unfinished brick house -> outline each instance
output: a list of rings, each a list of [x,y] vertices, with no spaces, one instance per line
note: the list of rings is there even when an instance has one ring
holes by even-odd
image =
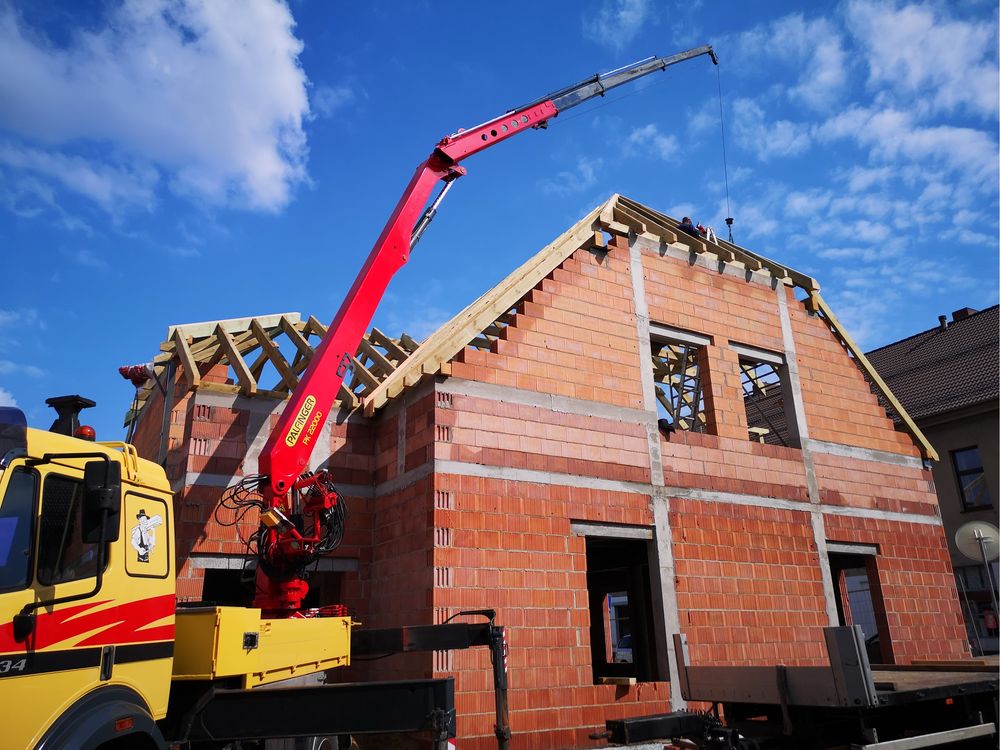
[[[817,664],[826,660],[822,629],[826,624],[862,623],[876,662],[968,658],[968,646],[930,472],[923,465],[936,455],[891,394],[881,394],[907,431],[897,431],[873,390],[884,387],[824,302],[815,280],[725,241],[710,243],[680,233],[674,220],[616,194],[420,344],[373,330],[360,349],[339,415],[328,423],[314,460],[335,468],[349,503],[348,535],[314,577],[317,602],[344,602],[366,626],[438,623],[464,609],[495,608],[510,631],[511,722],[517,747],[581,748],[606,719],[682,708],[671,634],[688,635],[691,662],[698,665]],[[235,531],[212,517],[223,488],[256,469],[256,454],[324,328],[287,314],[172,328],[155,364],[166,389],[146,389],[132,418],[139,453],[164,462],[177,493],[179,594],[186,599],[237,602],[244,548]],[[494,747],[488,653],[470,650],[383,660],[352,667],[351,677],[456,676],[461,747]],[[271,368],[279,384],[262,387]]]

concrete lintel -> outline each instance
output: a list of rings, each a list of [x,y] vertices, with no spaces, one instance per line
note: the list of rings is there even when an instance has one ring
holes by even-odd
[[[822,512],[827,515],[850,516],[915,524],[937,526],[944,526],[941,518],[936,515],[927,515],[899,512],[841,506],[823,506]]]
[[[811,452],[890,464],[915,469],[924,469],[922,458],[915,457],[878,450],[840,444],[812,439],[808,439],[807,443]]]
[[[226,488],[243,478],[242,476],[219,474],[214,474],[206,472],[188,472],[182,483],[180,479],[172,489],[177,493],[186,486],[193,486]],[[337,489],[346,496],[353,498],[370,498],[374,496],[374,490],[371,486],[337,483]]]
[[[670,497],[708,502],[716,502],[773,508],[807,513],[849,516],[873,519],[895,521],[925,525],[941,525],[941,520],[936,516],[930,516],[901,512],[843,506],[817,505],[801,501],[704,490],[680,487],[666,487],[665,491]]]
[[[675,328],[650,321],[649,326],[650,337],[666,339],[699,346],[711,345],[712,337]]]
[[[762,362],[766,362],[775,365],[785,365],[785,360],[784,355],[766,350],[760,349],[756,347],[730,342],[729,347],[740,356]]]
[[[249,330],[251,321],[256,319],[261,326],[266,329],[279,325],[281,318],[285,317],[293,324],[301,321],[301,315],[297,312],[287,312],[261,316],[257,316],[175,325],[169,326],[166,338],[167,342],[172,338],[174,331],[179,329],[183,335],[197,338],[211,335],[215,330],[217,326],[221,326],[227,333],[237,333]]]
[[[559,485],[582,488],[651,495],[652,485],[633,482],[613,480],[563,473],[495,466],[449,460],[435,460],[433,464],[434,473],[462,476],[470,476],[493,479],[552,485]]]
[[[578,536],[589,536],[613,538],[650,540],[654,538],[653,530],[649,527],[599,523],[584,521],[572,521],[570,526],[572,534]]]
[[[195,390],[195,403],[199,405],[205,405],[213,407],[227,408],[259,414],[279,413],[286,402],[267,398],[253,398],[238,394],[230,394],[201,390]]]
[[[604,403],[555,395],[481,382],[450,377],[436,386],[439,392],[518,404],[546,409],[556,412],[589,416],[630,423],[656,423],[655,414],[642,410],[615,406]]]
[[[827,540],[826,545],[828,552],[842,554],[871,555],[876,555],[880,552],[877,544],[849,543],[836,542]]]
[[[206,555],[192,554],[188,559],[192,567],[196,569],[217,569],[240,570],[244,568],[248,557],[241,555]],[[354,558],[333,558],[323,557],[316,563],[311,564],[310,568],[322,571],[353,572],[358,570],[358,560]]]

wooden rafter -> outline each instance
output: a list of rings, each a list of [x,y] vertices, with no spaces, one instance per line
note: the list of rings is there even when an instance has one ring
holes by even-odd
[[[303,321],[297,312],[276,315],[208,322],[171,327],[153,362],[156,374],[161,377],[171,360],[178,362],[180,379],[187,388],[285,400],[298,384],[301,375],[314,357],[316,348],[328,329],[313,316]],[[362,397],[374,390],[419,348],[419,343],[405,333],[396,339],[374,328],[364,338],[355,357],[352,381],[341,388],[338,397],[341,406],[356,408]],[[227,367],[235,383],[207,382],[204,376],[214,367],[221,364]],[[140,390],[138,408],[126,416],[127,422],[139,415],[155,389],[152,385]],[[270,373],[277,382],[271,389],[261,384],[262,379]]]

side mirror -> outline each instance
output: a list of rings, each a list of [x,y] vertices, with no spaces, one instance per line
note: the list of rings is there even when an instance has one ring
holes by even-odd
[[[84,469],[84,488],[82,512],[82,536],[85,543],[113,542],[118,540],[119,536],[121,505],[121,466],[117,461],[105,460],[95,460],[86,463]]]

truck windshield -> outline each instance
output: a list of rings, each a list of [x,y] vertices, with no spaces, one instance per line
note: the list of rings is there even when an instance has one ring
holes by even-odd
[[[11,474],[7,488],[0,503],[0,591],[24,588],[29,584],[31,565],[31,552],[33,532],[34,502],[36,481],[34,473],[23,469],[14,469]]]

